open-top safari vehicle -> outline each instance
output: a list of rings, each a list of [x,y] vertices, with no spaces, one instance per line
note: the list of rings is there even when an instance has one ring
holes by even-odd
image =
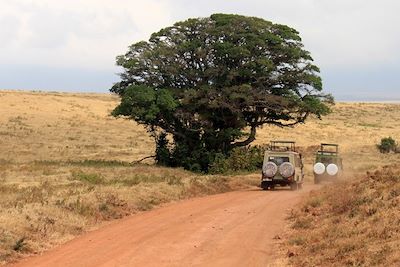
[[[285,186],[290,186],[292,190],[300,189],[302,186],[304,175],[302,157],[300,153],[296,151],[296,146],[294,141],[271,141],[269,148],[265,152],[262,170],[261,188],[265,190],[270,189],[274,189],[276,185]]]
[[[318,184],[319,183],[324,180],[334,180],[339,177],[343,170],[342,158],[340,157],[339,150],[339,144],[330,144],[322,143],[319,150],[317,151],[316,156],[315,162],[313,170],[314,170],[314,183]]]

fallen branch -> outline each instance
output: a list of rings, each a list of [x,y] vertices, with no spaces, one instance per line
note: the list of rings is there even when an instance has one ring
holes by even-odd
[[[139,160],[131,162],[131,164],[136,164],[141,162],[147,159],[151,158],[155,158],[156,156],[157,155],[153,155],[151,156],[147,156]]]

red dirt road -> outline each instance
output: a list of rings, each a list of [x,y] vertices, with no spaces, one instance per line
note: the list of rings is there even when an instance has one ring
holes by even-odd
[[[28,258],[13,266],[72,266],[76,267],[107,266],[262,266],[275,265],[277,244],[274,237],[282,232],[285,222],[286,212],[297,202],[304,193],[308,191],[315,186],[308,186],[305,190],[294,192],[288,190],[262,191],[258,189],[228,193],[192,199],[172,204],[150,211],[128,217],[114,222],[99,229],[85,234],[42,255]]]

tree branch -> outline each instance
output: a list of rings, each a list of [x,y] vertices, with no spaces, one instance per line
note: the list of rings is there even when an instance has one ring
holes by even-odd
[[[249,137],[245,140],[244,141],[236,142],[232,144],[231,145],[232,148],[244,146],[246,146],[248,145],[255,140],[256,134],[256,125],[252,125],[251,128]]]

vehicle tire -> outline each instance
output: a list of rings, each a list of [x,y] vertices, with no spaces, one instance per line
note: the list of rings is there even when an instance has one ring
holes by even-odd
[[[267,182],[263,181],[260,186],[262,189],[263,190],[268,190],[268,189],[270,186],[271,185]]]

